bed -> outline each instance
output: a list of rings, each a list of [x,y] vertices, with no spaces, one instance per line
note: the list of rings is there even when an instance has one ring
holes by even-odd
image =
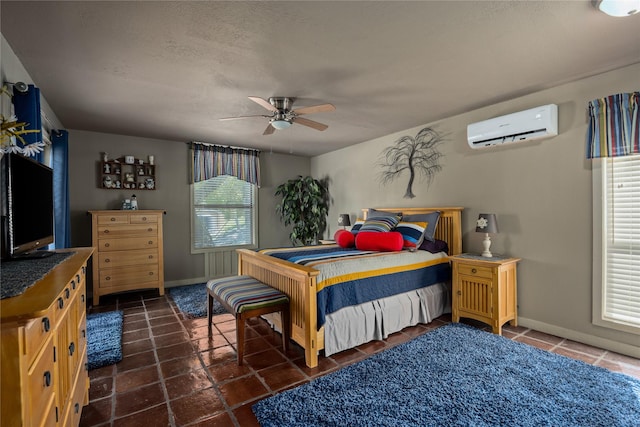
[[[252,250],[238,249],[238,273],[249,275],[287,294],[291,301],[291,338],[304,348],[306,366],[316,367],[318,363],[318,351],[323,350],[328,355],[373,339],[381,339],[394,332],[419,323],[427,323],[444,312],[442,307],[449,301],[450,284],[442,282],[428,283],[423,287],[408,290],[404,289],[397,295],[390,295],[371,301],[342,308],[338,310],[325,310],[326,298],[322,293],[327,281],[321,268],[313,267],[314,263],[304,265]],[[446,242],[449,249],[448,255],[460,254],[462,250],[461,225],[461,207],[434,207],[430,208],[395,208],[375,209],[384,212],[401,212],[405,215],[425,214],[436,211],[441,213],[435,232],[435,238]],[[422,263],[432,265],[448,264],[445,252],[427,256],[418,251],[403,254],[412,258],[411,264]],[[267,319],[280,330],[278,316]],[[369,210],[364,208],[362,217],[366,220]],[[389,313],[402,313],[392,317]],[[318,300],[322,305],[318,310]],[[318,289],[319,276],[321,281]]]

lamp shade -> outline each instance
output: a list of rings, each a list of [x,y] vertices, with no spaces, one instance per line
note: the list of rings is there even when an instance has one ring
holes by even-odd
[[[480,213],[476,225],[476,232],[489,233],[495,234],[499,232],[496,218],[496,214],[488,214]]]
[[[271,124],[275,129],[281,130],[286,129],[291,126],[291,122],[286,120],[281,119],[277,119],[272,121]]]
[[[640,12],[640,0],[597,0],[596,3],[598,9],[604,13],[608,15],[616,17],[620,17],[629,16]]]
[[[338,220],[338,225],[345,227],[347,226],[351,226],[349,214],[340,214]]]

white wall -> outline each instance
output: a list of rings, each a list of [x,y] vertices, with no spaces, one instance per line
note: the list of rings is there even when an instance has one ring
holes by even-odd
[[[591,165],[585,158],[585,141],[587,125],[587,104],[590,100],[616,93],[638,90],[640,86],[640,64],[628,67],[421,126],[313,158],[311,164],[312,176],[328,176],[333,183],[341,183],[332,187],[333,205],[330,210],[329,222],[335,231],[338,213],[349,213],[354,217],[362,207],[460,206],[465,208],[463,215],[463,249],[468,252],[481,252],[482,235],[475,232],[475,222],[480,212],[496,212],[500,231],[493,239],[492,252],[523,258],[518,267],[518,302],[520,323],[541,330],[640,357],[640,337],[591,325],[592,206]],[[408,175],[386,186],[381,185],[377,177],[382,168],[376,165],[383,150],[401,136],[413,136],[426,125],[446,135],[447,142],[441,146],[443,170],[437,174],[430,187],[419,183],[414,186],[415,199],[403,199]],[[471,150],[466,143],[466,124],[542,105],[556,103],[559,108],[559,136],[550,139],[479,150]]]

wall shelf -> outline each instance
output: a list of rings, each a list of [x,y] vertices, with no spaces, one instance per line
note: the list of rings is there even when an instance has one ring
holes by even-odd
[[[145,162],[141,159],[133,158],[133,163],[127,163],[124,156],[117,159],[104,161],[100,161],[100,188],[107,189],[115,189],[156,190],[156,171],[157,165]]]

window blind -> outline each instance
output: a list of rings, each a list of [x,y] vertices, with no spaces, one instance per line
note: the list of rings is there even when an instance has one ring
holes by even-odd
[[[624,156],[606,159],[605,166],[604,198],[606,205],[604,223],[606,227],[606,241],[604,259],[606,264],[603,273],[604,278],[602,317],[606,320],[640,327],[640,156]]]
[[[255,185],[228,175],[222,175],[193,184],[193,214],[192,243],[193,249],[202,249],[254,245],[256,200]]]

